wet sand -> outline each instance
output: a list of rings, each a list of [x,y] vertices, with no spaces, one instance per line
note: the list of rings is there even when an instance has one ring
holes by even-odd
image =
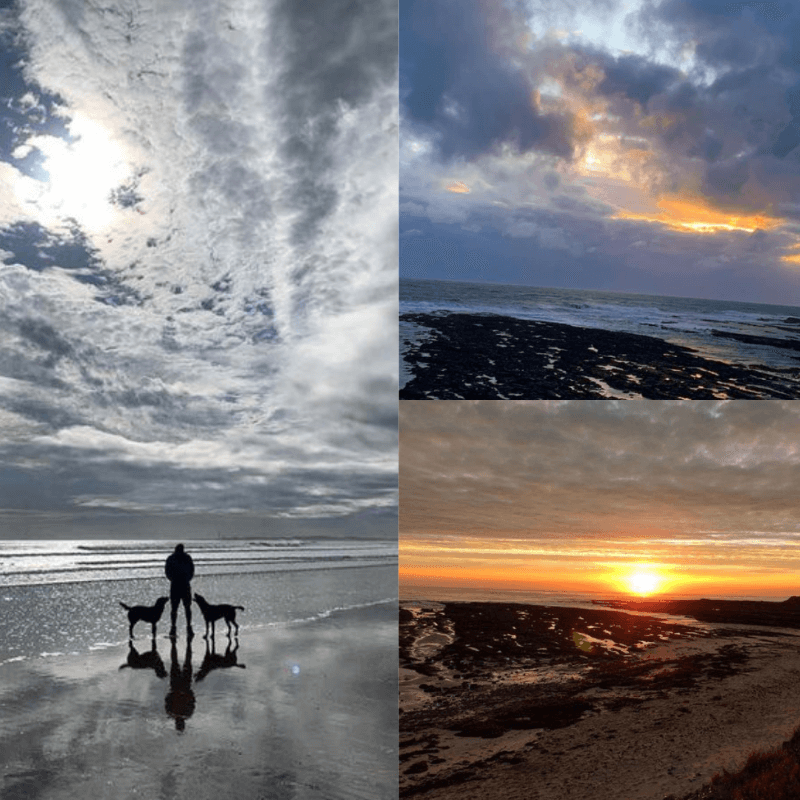
[[[383,800],[397,796],[396,603],[332,613],[328,618],[241,629],[237,648],[217,632],[214,653],[199,634],[188,649],[181,634],[174,649],[161,632],[154,644],[142,628],[131,648],[113,643],[84,653],[21,659],[0,665],[0,750],[3,754],[0,793],[4,800],[140,797],[201,800],[222,797],[300,800],[306,798]]]
[[[626,613],[618,610],[563,608],[500,603],[426,603],[401,605],[400,780],[402,797],[504,800],[655,800],[683,796],[707,783],[716,771],[739,769],[753,749],[772,748],[789,738],[800,720],[800,631],[787,627],[708,623]]]
[[[679,399],[721,399],[800,398],[800,352],[797,367],[768,368],[761,364],[742,366],[706,358],[691,348],[665,342],[662,338],[548,322],[524,320],[500,315],[405,313],[400,320],[425,328],[425,335],[404,343],[403,359],[411,378],[400,391],[400,399],[589,399],[612,398]],[[800,348],[798,341],[749,337],[714,330],[712,335],[762,344],[795,352]]]

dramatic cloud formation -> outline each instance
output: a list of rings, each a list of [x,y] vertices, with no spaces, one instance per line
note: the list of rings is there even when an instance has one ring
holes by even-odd
[[[454,402],[401,402],[401,574],[408,580],[508,584],[545,588],[609,585],[610,576],[641,562],[657,566],[679,590],[753,594],[790,591],[800,567],[800,505],[795,488],[800,477],[800,410],[794,402],[678,401]]]
[[[103,512],[218,516],[204,527],[223,532],[236,514],[263,519],[338,520],[375,512],[391,536],[390,513],[396,502],[396,309],[397,9],[391,2],[260,0],[86,4],[54,0],[26,0],[1,12],[3,107],[0,119],[0,440],[0,504],[14,530],[19,511],[48,513],[83,523]]]
[[[800,301],[800,7],[791,2],[728,3],[715,0],[675,0],[560,4],[491,0],[402,0],[401,5],[401,232],[420,231],[403,237],[401,265],[405,276],[491,280],[533,283],[556,279],[557,285],[775,302]],[[464,262],[460,275],[442,274],[442,255],[461,246],[475,253],[475,263],[490,264],[488,272]],[[461,184],[470,191],[453,194],[447,187]]]

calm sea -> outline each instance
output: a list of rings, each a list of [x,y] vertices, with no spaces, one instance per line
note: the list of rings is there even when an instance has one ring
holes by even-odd
[[[0,541],[0,668],[4,663],[38,657],[87,652],[128,642],[128,619],[119,603],[152,605],[157,597],[169,595],[169,584],[164,574],[164,561],[173,548],[163,541]],[[245,606],[236,616],[242,630],[299,624],[334,617],[338,613],[359,609],[379,615],[397,607],[397,543],[389,541],[357,541],[256,540],[250,541],[185,541],[196,565],[192,588],[212,603],[230,603]],[[141,644],[149,640],[150,628],[140,623],[134,633]],[[158,636],[165,635],[170,620],[168,608],[159,623]],[[199,609],[193,604],[194,626],[203,625]]]
[[[416,585],[401,581],[400,588],[400,602],[489,602],[522,603],[537,605],[586,608],[597,608],[592,600],[631,600],[631,595],[622,593],[606,592],[587,592],[544,590],[525,590],[460,587],[442,587],[427,585]],[[718,595],[700,594],[665,594],[657,596],[662,600],[707,598],[712,599],[751,600],[781,601],[786,599],[785,595],[780,597],[768,596]]]
[[[162,578],[165,560],[173,548],[163,541],[65,541],[43,540],[21,541],[0,541],[0,586],[5,586],[153,578]],[[202,540],[187,542],[186,546],[195,563],[196,576],[293,571],[326,568],[387,565],[397,560],[397,547],[393,542],[353,540]]]

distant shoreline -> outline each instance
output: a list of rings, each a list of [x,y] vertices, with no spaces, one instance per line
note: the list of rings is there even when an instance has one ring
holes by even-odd
[[[800,359],[797,367],[742,366],[706,358],[691,348],[671,343],[659,337],[492,314],[452,313],[443,314],[403,313],[399,320],[427,329],[418,341],[404,341],[403,360],[411,377],[399,392],[400,399],[590,399],[642,397],[648,399],[727,399],[800,398]],[[770,347],[796,349],[800,347],[795,340],[770,339]],[[715,331],[714,335],[734,339],[742,337]]]
[[[698,621],[742,625],[754,625],[793,628],[800,628],[800,597],[791,597],[784,601],[764,601],[717,599],[689,599],[685,600],[667,599],[595,600],[591,602],[600,607],[607,607],[622,611],[634,611],[642,613],[660,613],[692,617]]]

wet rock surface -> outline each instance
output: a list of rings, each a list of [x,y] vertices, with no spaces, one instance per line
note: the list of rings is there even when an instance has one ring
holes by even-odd
[[[419,341],[404,341],[404,360],[412,377],[400,391],[400,399],[591,399],[615,396],[653,399],[800,398],[800,362],[797,367],[767,368],[762,365],[741,366],[705,358],[690,348],[669,343],[657,337],[487,314],[442,314],[403,313],[400,320],[427,329]],[[795,349],[800,345],[764,337],[737,337],[743,341],[758,339],[758,344]],[[733,339],[738,336],[714,332]]]

